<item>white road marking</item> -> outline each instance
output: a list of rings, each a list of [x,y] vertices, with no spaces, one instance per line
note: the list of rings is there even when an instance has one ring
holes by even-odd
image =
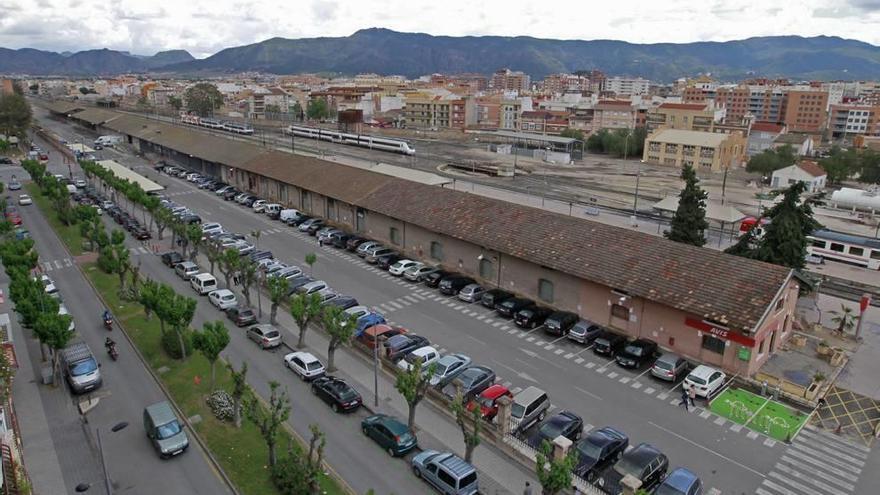
[[[726,419],[722,417],[718,416],[713,422],[715,422],[713,423],[719,426],[723,425],[726,421]]]
[[[629,383],[631,380],[631,378],[624,376],[619,381],[624,384]]]
[[[598,400],[602,400],[603,399],[599,396],[582,388],[578,386],[573,387],[579,391],[593,398]]]
[[[664,427],[650,421],[649,424],[677,438],[727,461],[728,462],[742,468],[759,476],[766,479],[766,475],[758,471],[740,463],[730,458],[707,447]]]
[[[825,473],[820,469],[816,469],[815,467],[807,465],[799,461],[790,458],[784,455],[780,460],[804,472],[808,473],[812,476],[817,476],[826,481],[837,485],[845,489],[852,491],[855,487],[855,485],[838,479]],[[781,465],[777,464],[777,468]],[[823,465],[821,469],[825,469]]]
[[[62,262],[59,260],[55,260],[54,262],[57,269],[59,269],[63,268]]]
[[[707,419],[711,414],[711,412],[707,410],[704,410],[699,416],[703,419]]]
[[[634,381],[630,386],[635,389],[638,389],[642,387],[642,385],[640,382]]]
[[[729,429],[732,431],[737,432],[737,433],[741,431],[743,427],[743,425],[736,423],[735,423],[731,425]]]
[[[804,491],[806,494],[826,495],[830,494],[837,495],[846,495],[846,492],[837,489],[810,477],[806,476],[795,470],[781,463],[777,463],[774,467],[774,471],[768,475],[786,481],[792,486]],[[781,471],[789,476],[804,482],[806,485],[796,482],[781,475],[775,472],[776,470]],[[813,490],[810,486],[821,488],[821,492]]]
[[[612,371],[607,374],[608,377],[612,379],[617,377],[618,375],[619,377],[619,373]]]

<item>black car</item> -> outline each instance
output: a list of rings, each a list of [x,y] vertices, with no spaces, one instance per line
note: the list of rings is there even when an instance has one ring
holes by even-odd
[[[139,240],[148,240],[152,238],[151,234],[149,230],[142,226],[135,227],[131,230],[132,236]]]
[[[363,243],[368,241],[370,239],[360,236],[355,235],[346,240],[345,245],[345,249],[351,252],[355,252],[359,246]]]
[[[258,319],[256,314],[251,308],[235,306],[227,309],[226,314],[229,320],[231,320],[236,326],[241,327],[258,323]]]
[[[547,419],[538,427],[536,432],[530,438],[529,443],[536,448],[540,448],[542,444],[545,440],[552,443],[554,439],[561,435],[575,443],[580,438],[583,428],[583,419],[577,414],[567,410],[563,410],[555,414]]]
[[[183,256],[179,252],[175,251],[171,251],[164,253],[160,256],[162,263],[169,267],[173,267],[184,260]]]
[[[595,354],[613,357],[625,347],[627,340],[625,336],[608,331],[603,331],[600,335],[595,338],[593,342],[593,350]]]
[[[248,208],[252,207],[253,203],[257,201],[259,198],[255,196],[249,196],[242,202],[243,206],[248,207]]]
[[[385,351],[386,358],[392,361],[396,361],[402,358],[410,352],[419,348],[430,345],[429,340],[425,337],[413,334],[400,334],[387,339],[383,344]]]
[[[227,201],[231,201],[234,197],[241,193],[242,192],[234,188],[228,190],[223,193],[223,199]]]
[[[423,280],[426,286],[433,288],[437,288],[439,284],[442,279],[452,275],[452,273],[447,271],[441,270],[436,271],[425,275]]]
[[[358,392],[344,381],[338,378],[329,375],[325,375],[316,379],[311,382],[311,391],[329,405],[334,412],[349,412],[355,410],[362,405],[362,398]]]
[[[358,301],[354,297],[345,295],[339,295],[335,297],[324,303],[324,306],[336,306],[344,310],[358,305]]]
[[[618,364],[623,367],[634,368],[639,368],[656,358],[658,354],[658,347],[655,342],[645,339],[636,339],[625,346],[621,351],[616,354],[615,359]]]
[[[608,466],[619,460],[629,444],[627,435],[611,427],[594,428],[585,436],[577,442],[575,448],[578,454],[577,466],[573,469],[575,474],[591,483],[593,483],[600,473]]]
[[[553,313],[552,309],[535,305],[523,308],[514,314],[514,323],[521,328],[532,329],[544,324],[545,320]]]
[[[331,244],[335,247],[339,249],[344,249],[347,247],[347,243],[349,239],[353,238],[352,234],[342,233],[339,233],[331,235],[330,240]]]
[[[455,398],[458,393],[461,393],[463,402],[466,403],[476,398],[477,396],[494,383],[496,376],[493,370],[484,366],[471,366],[462,372],[442,389],[442,393],[450,398]]]
[[[505,290],[495,288],[497,289],[491,289],[483,293],[480,301],[483,306],[490,309],[494,309],[502,302],[513,297],[513,294]]]
[[[219,181],[217,181],[211,189],[215,192],[220,190],[221,188],[229,186],[227,184]]]
[[[0,164],[11,165],[15,163],[8,157],[4,156],[0,156]]]
[[[498,304],[495,308],[496,312],[502,317],[511,318],[519,311],[527,307],[533,306],[536,304],[529,299],[516,297],[512,297],[505,300]]]
[[[202,223],[201,217],[195,214],[187,214],[181,217],[180,221],[185,224],[198,224]]]
[[[403,258],[400,254],[396,253],[392,253],[387,255],[381,256],[377,258],[377,262],[376,264],[380,269],[387,270],[396,262]]]
[[[464,287],[471,284],[476,283],[472,278],[460,275],[452,275],[441,279],[438,285],[440,293],[447,295],[456,295]]]
[[[625,476],[630,475],[642,481],[641,489],[649,493],[664,480],[668,469],[668,458],[656,448],[646,443],[641,443],[629,451],[624,453],[619,461],[610,469],[605,472],[603,476],[599,478],[599,485],[605,493],[616,495],[623,493],[621,482]]]
[[[297,227],[301,224],[313,218],[313,217],[303,214],[298,215],[287,219],[286,223],[293,227]]]
[[[562,336],[567,334],[572,327],[580,320],[577,314],[571,312],[561,311],[557,311],[547,317],[544,323],[544,331],[549,334]]]
[[[255,262],[259,261],[263,259],[272,258],[273,256],[272,252],[267,250],[259,250],[261,251],[256,251],[252,253],[248,256],[251,261]]]

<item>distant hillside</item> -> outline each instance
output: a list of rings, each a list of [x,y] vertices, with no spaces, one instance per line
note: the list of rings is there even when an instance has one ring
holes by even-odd
[[[357,31],[349,37],[297,39],[272,38],[255,44],[225,49],[208,58],[197,60],[182,50],[158,53],[152,57],[140,57],[109,50],[95,50],[65,54],[28,49],[14,50],[0,49],[0,73],[97,75],[130,72],[158,71],[185,74],[209,74],[251,71],[286,74],[307,72],[353,74],[368,72],[417,76],[436,72],[451,73],[473,72],[490,73],[501,66],[524,71],[537,80],[551,73],[597,68],[609,74],[640,76],[663,82],[698,73],[710,73],[723,80],[736,80],[752,76],[787,77],[798,79],[880,79],[880,47],[861,42],[834,37],[773,36],[725,42],[638,44],[609,40],[554,40],[525,37],[453,37],[401,32],[375,28]]]
[[[189,62],[195,60],[186,50],[175,50],[160,52],[152,56],[137,56],[123,52],[105,49],[83,51],[74,53],[65,52],[61,53],[31,49],[11,50],[0,47],[0,74],[5,73],[10,74],[19,73],[37,75],[77,75],[81,76],[102,75],[110,75],[128,72],[144,72],[155,68],[172,64]]]
[[[725,42],[638,44],[608,40],[581,41],[540,39],[528,37],[452,37],[390,31],[386,29],[365,29],[347,37],[299,39],[274,38],[255,44],[225,49],[208,58],[167,67],[178,72],[217,72],[262,71],[271,73],[330,72],[349,74],[368,72],[417,76],[436,72],[451,73],[473,72],[488,73],[502,66],[524,71],[537,80],[551,73],[597,68],[611,74],[642,76],[656,81],[670,81],[683,76],[709,72],[724,79],[734,80],[753,75],[790,77],[800,79],[880,79],[880,48],[866,43],[833,37],[806,38],[794,36],[765,37]]]

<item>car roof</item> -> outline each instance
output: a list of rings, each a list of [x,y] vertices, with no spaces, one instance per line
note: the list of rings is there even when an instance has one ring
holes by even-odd
[[[521,391],[514,396],[514,400],[521,403],[528,403],[533,401],[545,393],[544,391],[534,386],[530,386],[525,389]]]
[[[303,362],[308,363],[312,362],[319,361],[317,357],[308,352],[299,351],[291,353],[291,357],[296,357],[300,358]]]
[[[476,469],[464,460],[452,453],[442,453],[436,458],[438,463],[443,465],[447,470],[452,472],[459,479],[472,472]]]
[[[211,292],[217,296],[235,295],[234,294],[234,293],[228,289],[219,289]]]
[[[629,451],[624,454],[628,459],[640,464],[645,464],[656,458],[658,456],[663,454],[658,449],[647,443],[641,443]]]
[[[675,364],[679,359],[683,358],[677,354],[671,353],[663,353],[657,360],[657,362],[662,362],[671,364]]]
[[[497,398],[509,392],[508,388],[501,384],[493,384],[482,392],[481,396],[491,399]]]
[[[708,378],[712,374],[719,370],[706,365],[699,365],[690,372],[689,376],[694,375],[692,376],[703,378]]]
[[[672,471],[667,477],[663,483],[677,489],[685,493],[690,488],[693,483],[699,479],[697,475],[691,471],[683,467],[679,467]]]

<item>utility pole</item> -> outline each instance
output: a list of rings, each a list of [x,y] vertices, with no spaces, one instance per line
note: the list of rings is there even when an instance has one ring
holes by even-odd
[[[374,335],[373,346],[373,360],[374,382],[374,407],[377,408],[379,407],[378,380],[378,342],[377,337],[378,336]]]

